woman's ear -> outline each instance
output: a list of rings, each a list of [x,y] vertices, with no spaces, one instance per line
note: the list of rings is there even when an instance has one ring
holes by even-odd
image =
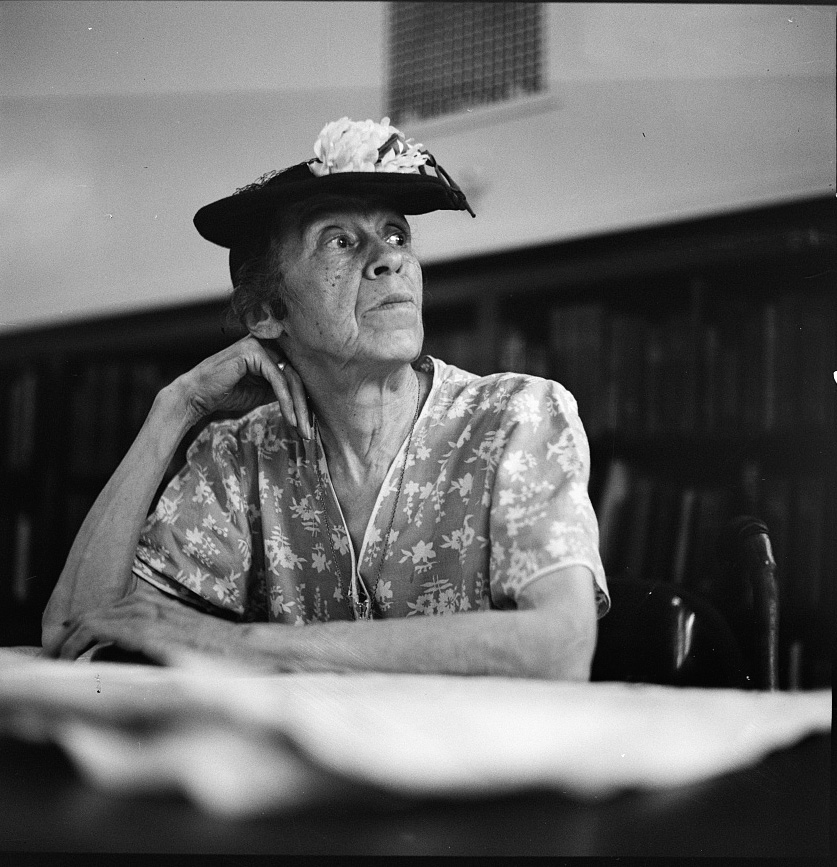
[[[276,339],[284,333],[284,327],[281,321],[276,320],[271,315],[266,315],[263,319],[248,324],[248,330],[251,335],[259,339]]]

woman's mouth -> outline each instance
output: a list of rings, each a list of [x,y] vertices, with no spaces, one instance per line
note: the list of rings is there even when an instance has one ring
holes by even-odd
[[[414,306],[415,302],[413,297],[410,293],[402,292],[397,293],[392,293],[384,297],[376,306],[372,308],[372,311],[394,309],[402,308],[406,305],[410,305]]]

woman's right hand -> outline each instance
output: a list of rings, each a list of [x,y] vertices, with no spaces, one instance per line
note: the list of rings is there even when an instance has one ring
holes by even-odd
[[[189,425],[194,424],[215,411],[228,411],[232,413],[244,413],[275,399],[279,402],[282,414],[287,422],[297,428],[302,436],[307,439],[313,436],[304,386],[297,373],[276,350],[252,336],[247,336],[206,359],[189,371],[178,377],[168,388],[174,391],[185,404]]]

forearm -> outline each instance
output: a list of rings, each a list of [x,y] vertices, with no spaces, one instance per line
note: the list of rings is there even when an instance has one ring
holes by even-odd
[[[445,617],[426,617],[365,622],[313,624],[305,627],[287,627],[270,624],[253,624],[237,627],[242,630],[242,639],[266,667],[279,671],[371,671],[468,675],[516,676],[563,680],[588,680],[596,636],[595,629],[581,628],[572,618],[552,609],[462,613]]]
[[[190,421],[182,396],[176,388],[170,387],[160,391],[143,426],[123,460],[98,497],[82,525],[43,616],[43,645],[47,645],[57,638],[62,622],[87,610],[120,599],[131,587],[131,566],[140,531],[157,488],[180,441],[188,429]]]
[[[295,626],[273,623],[235,623],[200,612],[141,582],[135,591],[114,604],[81,614],[46,652],[72,660],[96,642],[111,642],[164,663],[179,664],[185,654],[227,658],[231,663],[269,672],[387,672],[526,677],[560,680],[588,681],[597,637],[595,598],[588,568],[572,565],[531,582],[518,594],[516,610],[467,612],[448,616],[404,618],[358,622],[334,622]]]

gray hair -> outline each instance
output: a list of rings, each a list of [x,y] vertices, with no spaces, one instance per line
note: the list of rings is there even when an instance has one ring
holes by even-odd
[[[247,329],[264,319],[268,314],[278,321],[284,319],[288,311],[285,299],[285,284],[281,270],[280,240],[273,234],[269,241],[262,245],[261,249],[244,260],[235,273],[232,293],[229,301],[230,311],[233,317]]]

